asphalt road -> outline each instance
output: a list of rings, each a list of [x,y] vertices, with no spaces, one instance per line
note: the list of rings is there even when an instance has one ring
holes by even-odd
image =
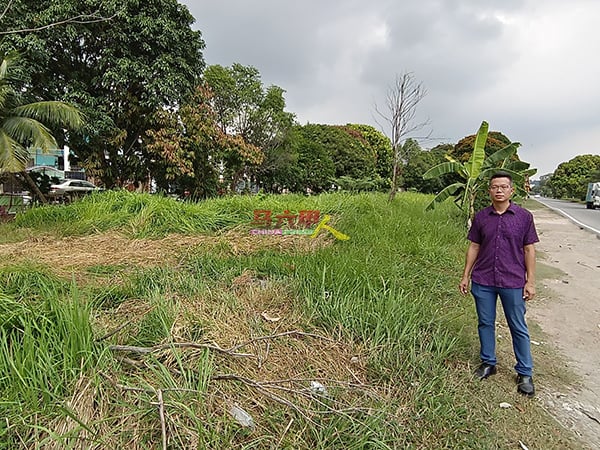
[[[587,209],[585,204],[575,203],[567,201],[553,199],[542,197],[537,197],[532,199],[537,201],[551,208],[570,219],[570,220],[583,227],[600,235],[600,209]]]

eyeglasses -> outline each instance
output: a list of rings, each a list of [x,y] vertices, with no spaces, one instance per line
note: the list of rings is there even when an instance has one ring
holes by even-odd
[[[490,190],[495,191],[499,190],[503,191],[507,191],[511,189],[511,186],[507,185],[491,185],[490,188]]]

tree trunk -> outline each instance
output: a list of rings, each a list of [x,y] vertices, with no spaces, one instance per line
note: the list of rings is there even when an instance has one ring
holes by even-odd
[[[43,204],[47,204],[48,202],[44,194],[40,191],[38,186],[37,185],[25,170],[21,174],[37,197],[38,197]]]
[[[393,166],[392,177],[391,187],[388,199],[389,202],[393,201],[395,197],[397,191],[398,173],[398,158],[394,158]]]

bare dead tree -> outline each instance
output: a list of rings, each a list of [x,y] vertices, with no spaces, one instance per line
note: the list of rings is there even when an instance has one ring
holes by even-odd
[[[117,14],[107,17],[102,16],[99,12],[96,12],[91,14],[82,14],[62,20],[54,22],[41,26],[29,28],[25,28],[10,30],[0,30],[0,36],[5,35],[27,33],[36,32],[57,26],[74,23],[79,24],[87,24],[108,21],[114,18]],[[13,0],[9,0],[3,11],[0,14],[0,21],[4,18],[10,9],[13,3]]]
[[[396,76],[395,83],[388,88],[385,111],[381,111],[375,104],[375,112],[385,123],[385,127],[378,122],[391,142],[393,154],[393,163],[392,182],[389,197],[389,202],[394,199],[398,186],[398,180],[402,167],[407,161],[407,156],[403,151],[403,143],[408,136],[428,125],[429,121],[415,123],[417,106],[427,93],[423,85],[415,80],[413,73],[407,72]]]

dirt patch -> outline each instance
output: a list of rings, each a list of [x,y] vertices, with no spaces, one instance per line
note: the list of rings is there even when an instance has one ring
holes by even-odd
[[[538,297],[529,304],[528,316],[539,325],[548,339],[548,344],[563,354],[557,359],[556,364],[565,358],[569,367],[580,380],[574,385],[538,386],[538,397],[542,399],[551,413],[564,425],[578,434],[582,439],[583,444],[592,449],[600,447],[600,345],[600,237],[581,228],[559,214],[546,208],[532,210],[541,242],[537,243],[538,274]]]

